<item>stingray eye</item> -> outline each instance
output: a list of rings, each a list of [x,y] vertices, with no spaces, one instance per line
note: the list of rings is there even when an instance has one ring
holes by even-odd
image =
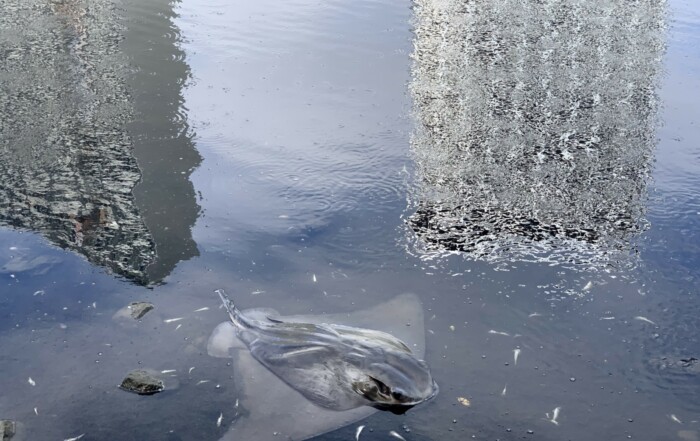
[[[392,391],[391,396],[397,401],[401,402],[405,400],[406,398],[406,397],[401,391],[395,390],[396,391]]]
[[[391,390],[387,385],[373,377],[369,377],[377,386],[380,393],[386,396],[392,395],[391,394]]]

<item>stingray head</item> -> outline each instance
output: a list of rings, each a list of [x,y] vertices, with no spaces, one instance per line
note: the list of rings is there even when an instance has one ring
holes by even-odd
[[[415,405],[433,398],[438,393],[438,387],[434,380],[426,363],[409,353],[394,353],[385,355],[381,361],[368,364],[363,371],[363,378],[353,383],[352,387],[354,391],[368,400],[370,405],[381,410],[388,410],[398,414],[402,414]]]

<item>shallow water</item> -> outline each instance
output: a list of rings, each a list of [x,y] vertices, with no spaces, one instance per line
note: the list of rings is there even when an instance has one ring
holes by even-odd
[[[510,439],[562,440],[635,439],[700,440],[700,374],[672,362],[699,356],[700,166],[697,94],[700,87],[700,7],[691,1],[589,2],[539,2],[537,7],[519,2],[387,1],[328,2],[116,1],[44,3],[31,0],[0,0],[0,387],[0,419],[18,420],[26,440],[84,439],[157,440],[219,439],[227,430],[238,391],[228,361],[207,356],[206,339],[224,317],[213,289],[225,287],[241,307],[273,307],[284,314],[333,313],[365,309],[408,291],[418,294],[425,307],[427,360],[440,387],[439,397],[400,416],[380,412],[366,419],[360,440],[388,439],[392,429],[409,440]],[[131,395],[116,388],[127,371],[140,367],[170,371],[165,392],[148,398]],[[117,311],[137,299],[157,306],[139,323],[112,318]],[[356,424],[317,438],[321,440],[354,439]],[[438,213],[417,224],[415,213],[432,213]],[[468,397],[472,405],[465,407],[456,398]],[[559,406],[557,424],[548,421]]]

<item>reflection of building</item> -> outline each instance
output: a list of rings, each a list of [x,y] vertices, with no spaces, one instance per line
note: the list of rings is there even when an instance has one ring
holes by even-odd
[[[416,212],[409,220],[420,253],[459,251],[478,258],[551,258],[555,260],[605,260],[611,250],[628,250],[631,237],[644,225],[643,201],[654,142],[656,107],[655,92],[663,49],[665,6],[663,0],[647,0],[640,2],[589,2],[577,0],[526,2],[511,0],[421,0],[417,2],[412,90],[418,127],[411,144],[417,168]]]
[[[157,266],[160,259],[159,244],[147,227],[142,208],[137,206],[132,191],[143,177],[134,154],[135,141],[126,127],[138,110],[127,91],[127,58],[119,46],[124,32],[114,2],[70,0],[55,3],[38,0],[2,0],[4,14],[0,18],[0,187],[0,224],[39,232],[52,242],[85,255],[90,261],[145,285],[164,278],[174,265],[152,278],[149,268]],[[178,238],[181,243],[191,242],[191,234],[187,228],[187,238]],[[191,257],[196,249],[182,254],[178,260]],[[189,205],[198,210],[192,195]],[[179,100],[169,105],[179,107]],[[188,174],[176,178],[187,180]]]

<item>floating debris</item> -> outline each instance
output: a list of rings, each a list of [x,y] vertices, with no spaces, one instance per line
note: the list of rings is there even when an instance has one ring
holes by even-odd
[[[223,413],[220,413],[220,415],[217,419],[216,423],[217,427],[221,427],[221,426],[223,419]]]
[[[76,437],[70,438],[65,439],[64,441],[76,441],[84,437],[85,435],[85,433],[82,434]]]
[[[653,325],[656,325],[656,323],[649,319],[645,317],[641,316],[637,316],[633,318],[636,320],[642,321]]]
[[[393,430],[389,432],[389,435],[400,440],[405,441],[406,441],[405,438]]]
[[[209,307],[203,307],[193,311],[194,312],[199,312],[206,311],[210,309]]]
[[[30,377],[28,379],[28,383],[32,386],[36,386],[36,382]]]
[[[151,372],[148,370],[138,369],[132,371],[127,375],[119,386],[120,389],[130,392],[136,393],[140,395],[152,395],[160,392],[164,390],[164,383]]]
[[[679,424],[682,424],[682,421],[677,417],[673,414],[670,414],[669,416],[671,420]]]
[[[497,331],[492,329],[488,331],[489,334],[493,334],[506,336],[510,336],[510,334],[506,332],[501,331]]]
[[[517,360],[518,362],[519,355],[521,351],[520,349],[515,349],[513,350],[514,356],[514,365],[517,365]]]
[[[363,425],[359,425],[361,426],[358,426],[355,433],[355,437],[356,441],[359,441],[360,434],[361,434],[365,426]]]
[[[561,409],[561,407],[555,407],[557,408],[553,409],[551,419],[548,411],[545,415],[548,421],[556,425],[560,425],[559,424],[557,420]]]
[[[178,317],[176,318],[166,319],[165,318],[164,323],[170,323],[179,321],[184,319],[184,317]]]
[[[127,307],[130,311],[131,317],[137,320],[141,319],[146,314],[150,311],[154,309],[154,305],[152,303],[144,302],[132,302]]]
[[[458,396],[457,401],[464,406],[469,407],[471,404],[470,400],[468,398],[464,397],[459,397]]]
[[[506,384],[503,389],[501,393],[502,396],[506,396],[507,390],[507,384]]]

